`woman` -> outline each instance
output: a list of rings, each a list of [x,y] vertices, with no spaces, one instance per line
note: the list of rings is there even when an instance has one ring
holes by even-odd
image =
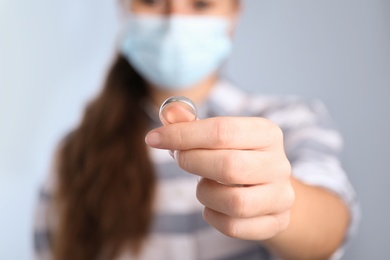
[[[348,228],[354,218],[354,193],[337,159],[341,141],[337,132],[332,129],[325,110],[318,104],[305,104],[293,98],[280,99],[262,96],[250,96],[218,77],[218,70],[231,51],[231,41],[240,7],[237,0],[132,0],[126,10],[132,13],[128,27],[121,41],[120,54],[109,73],[104,89],[97,98],[90,103],[79,126],[62,141],[53,171],[40,196],[41,202],[35,237],[37,258],[74,259],[271,259],[278,257],[285,259],[325,259],[339,256]],[[157,107],[167,98],[174,95],[182,95],[194,100],[200,107],[200,120],[161,127],[157,115]],[[166,150],[175,151],[171,160]]]

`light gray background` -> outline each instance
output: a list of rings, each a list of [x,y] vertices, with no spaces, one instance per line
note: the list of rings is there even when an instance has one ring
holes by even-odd
[[[390,105],[387,101],[390,97],[390,1],[382,0],[273,1],[245,0],[245,9],[236,38],[236,50],[226,69],[226,74],[238,84],[251,91],[278,94],[292,94],[312,98],[320,98],[326,103],[337,122],[345,138],[345,151],[342,161],[359,195],[363,214],[359,232],[343,259],[389,259],[390,209],[389,168],[390,124],[389,120]],[[0,0],[0,259],[30,259],[32,253],[31,236],[32,214],[38,185],[46,174],[52,153],[59,138],[77,122],[84,104],[99,88],[113,54],[119,24],[115,10],[115,0],[84,0],[52,1]]]

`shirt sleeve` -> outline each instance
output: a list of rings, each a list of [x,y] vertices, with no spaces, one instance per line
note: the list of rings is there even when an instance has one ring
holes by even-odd
[[[356,231],[360,216],[360,211],[357,199],[356,194],[340,161],[340,157],[343,147],[343,139],[336,127],[323,103],[319,101],[315,101],[308,103],[296,99],[292,99],[281,103],[276,109],[269,111],[268,118],[275,122],[282,128],[284,135],[285,150],[292,167],[293,176],[304,183],[324,188],[338,195],[345,203],[348,206],[350,214],[350,223],[348,231],[343,244],[334,255],[332,259],[340,259],[348,242]]]

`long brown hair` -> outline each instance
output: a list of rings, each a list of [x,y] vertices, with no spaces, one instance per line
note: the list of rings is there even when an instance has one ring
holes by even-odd
[[[59,152],[58,170],[58,182],[56,200],[59,212],[59,221],[54,240],[54,251],[55,259],[62,260],[110,259],[116,256],[122,249],[129,248],[136,253],[140,248],[142,241],[148,232],[152,216],[151,212],[155,179],[152,166],[149,160],[144,140],[147,128],[147,117],[138,104],[148,95],[145,83],[124,58],[118,57],[109,73],[103,91],[87,107],[80,125],[64,140]]]

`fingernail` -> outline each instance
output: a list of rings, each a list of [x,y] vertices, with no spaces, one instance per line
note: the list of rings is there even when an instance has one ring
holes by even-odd
[[[145,141],[148,145],[152,147],[156,147],[160,145],[162,141],[162,138],[160,133],[156,132],[151,132],[145,137]]]
[[[179,151],[178,150],[174,150],[173,155],[173,157],[177,163],[179,163],[178,160],[178,155]]]
[[[169,153],[172,158],[177,162],[179,161],[177,161],[178,151],[176,150],[169,150]]]

